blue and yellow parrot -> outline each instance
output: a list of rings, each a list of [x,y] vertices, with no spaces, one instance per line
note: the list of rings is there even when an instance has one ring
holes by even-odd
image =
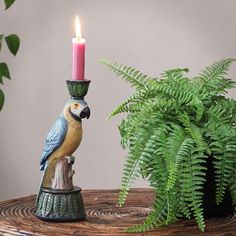
[[[41,184],[41,187],[51,187],[51,181],[53,177],[54,173],[55,166],[58,160],[64,157],[71,156],[80,144],[82,137],[82,127],[81,120],[84,118],[89,118],[90,114],[90,110],[87,104],[84,100],[75,100],[71,99],[65,105],[62,113],[56,121],[52,127],[46,138],[45,146],[41,158],[41,163],[40,161],[41,170],[44,170],[44,173]]]

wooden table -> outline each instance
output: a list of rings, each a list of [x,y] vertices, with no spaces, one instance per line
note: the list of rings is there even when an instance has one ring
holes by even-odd
[[[130,192],[125,208],[119,208],[116,206],[118,194],[118,190],[87,190],[83,191],[83,197],[86,209],[87,216],[87,220],[82,222],[68,223],[59,223],[45,222],[38,219],[34,216],[35,195],[4,201],[0,203],[0,235],[25,235],[45,235],[58,236],[75,235],[73,236],[82,235],[94,236],[101,235],[131,235],[124,232],[125,227],[142,222],[150,210],[149,207],[151,204],[153,197],[153,193],[151,189],[134,189]],[[193,220],[182,220],[175,224],[165,228],[160,228],[144,234],[132,234],[135,235],[148,235],[164,236],[168,235],[173,236],[195,236],[199,235],[210,236],[236,236],[236,218],[235,215],[224,218],[206,219],[206,233],[201,233]]]

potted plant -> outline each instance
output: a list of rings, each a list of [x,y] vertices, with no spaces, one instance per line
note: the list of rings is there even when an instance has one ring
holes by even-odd
[[[226,92],[235,86],[235,82],[230,79],[226,78],[226,73],[234,59],[229,58],[217,62],[201,71],[199,75],[193,78],[187,77],[188,69],[182,68],[167,70],[156,79],[145,75],[133,68],[106,61],[102,62],[117,75],[121,77],[135,87],[135,92],[111,113],[111,117],[124,112],[128,114],[119,126],[122,147],[128,149],[128,154],[124,164],[121,188],[118,202],[119,206],[123,206],[130,187],[134,180],[140,176],[147,180],[156,193],[151,212],[142,224],[127,228],[129,232],[140,232],[149,230],[155,227],[168,225],[173,223],[179,218],[195,218],[200,230],[204,232],[205,226],[204,217],[228,214],[232,212],[236,199],[236,101],[230,98],[225,97]]]

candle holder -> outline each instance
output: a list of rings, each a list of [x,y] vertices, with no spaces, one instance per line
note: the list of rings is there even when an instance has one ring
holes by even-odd
[[[90,80],[85,80],[77,81],[67,80],[67,86],[71,99],[66,104],[61,115],[57,120],[47,136],[45,145],[41,160],[41,168],[44,172],[37,197],[36,202],[36,208],[35,215],[42,220],[65,222],[84,220],[86,215],[85,212],[83,200],[80,187],[73,186],[73,176],[75,172],[72,167],[76,158],[72,155],[79,145],[82,138],[82,118],[89,118],[90,114],[90,110],[84,98],[88,91]]]
[[[89,80],[66,80],[69,93],[72,99],[81,100],[81,99],[83,100],[86,95],[88,91],[89,86],[91,81]]]

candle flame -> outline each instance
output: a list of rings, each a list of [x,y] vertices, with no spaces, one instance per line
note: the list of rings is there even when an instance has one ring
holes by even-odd
[[[76,15],[75,24],[75,29],[76,37],[77,39],[81,39],[82,38],[81,31],[81,27],[78,15]]]

